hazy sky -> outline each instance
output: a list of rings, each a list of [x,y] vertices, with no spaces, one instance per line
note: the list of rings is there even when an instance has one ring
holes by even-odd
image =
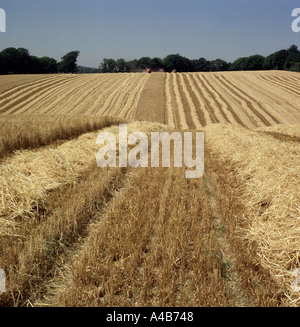
[[[171,53],[178,53],[191,59],[203,57],[210,60],[220,58],[231,62],[239,57],[257,54],[267,55],[275,51],[287,48],[292,44],[300,45],[300,33],[294,33],[290,27],[294,19],[291,15],[293,9],[300,7],[300,0],[127,0],[0,0],[0,7],[6,11],[7,33],[0,33],[0,50],[10,47],[22,47],[28,49],[33,56],[49,56],[59,60],[66,53],[73,50],[80,50],[79,64],[92,67],[98,67],[103,58],[112,58],[137,59],[146,56],[162,58]]]

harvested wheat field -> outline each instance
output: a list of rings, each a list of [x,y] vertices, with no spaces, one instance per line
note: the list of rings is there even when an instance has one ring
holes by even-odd
[[[109,74],[81,75],[61,74],[54,77],[44,79],[38,83],[27,83],[22,86],[15,87],[0,94],[0,113],[5,115],[26,113],[35,114],[67,114],[106,115],[130,118],[135,116],[137,106],[142,89],[149,76],[145,74]]]
[[[13,307],[69,306],[160,307],[300,306],[300,293],[297,273],[300,266],[300,106],[300,74],[277,71],[260,72],[174,73],[143,73],[67,75],[0,76],[0,267],[6,273],[6,291],[0,294],[0,306]],[[172,159],[170,167],[134,167],[99,168],[95,158],[101,145],[95,143],[100,132],[115,134],[117,150],[120,143],[119,124],[127,124],[128,134],[143,131],[150,141],[152,132],[177,132],[184,138],[184,132],[205,132],[205,158],[204,175],[196,179],[185,178],[186,167],[176,167]]]
[[[299,123],[299,91],[300,83],[298,75],[287,72],[224,72],[222,73],[195,73],[167,74],[166,81],[166,106],[167,118],[166,123],[174,125],[183,129],[190,128],[200,128],[210,124],[221,123],[226,123],[243,126],[249,129],[280,124],[295,124]]]

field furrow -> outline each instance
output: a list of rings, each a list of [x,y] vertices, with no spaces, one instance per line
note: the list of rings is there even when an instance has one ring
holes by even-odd
[[[211,94],[216,100],[218,104],[218,108],[220,109],[222,114],[224,118],[222,121],[224,123],[234,123],[232,124],[238,123],[243,126],[248,123],[243,122],[244,119],[247,122],[246,117],[243,116],[243,111],[241,107],[242,106],[234,107],[235,103],[234,99],[232,97],[228,100],[227,101],[225,97],[227,93],[228,92],[224,92],[224,88],[223,90],[221,86],[218,82],[219,81],[207,79],[203,74],[203,78],[205,81],[209,90],[210,90]],[[236,109],[238,109],[239,114],[236,113]],[[233,106],[234,110],[231,110]]]
[[[295,89],[295,83],[290,82],[286,81],[286,79],[279,76],[271,76],[273,77],[265,76],[259,76],[260,79],[274,85],[278,86],[279,88],[291,93],[292,94],[298,96],[300,95],[300,91],[299,93],[297,86]]]
[[[102,79],[97,78],[92,80],[83,88],[79,88],[70,98],[70,104],[66,107],[71,109],[67,112],[76,112],[85,114],[91,110],[90,105],[91,101],[95,98],[99,97],[104,99],[111,94],[111,89],[115,87],[115,84],[120,80],[116,75],[114,79],[109,78],[108,76],[104,76]]]
[[[176,121],[174,113],[173,104],[173,100],[171,90],[170,78],[170,74],[168,74],[166,75],[165,88],[166,100],[167,116],[167,122],[170,127],[175,128],[176,124]]]
[[[203,127],[204,127],[200,122],[198,118],[197,111],[197,109],[193,101],[191,87],[187,78],[186,75],[180,75],[181,83],[183,86],[184,84],[183,90],[191,111],[191,117],[192,121],[194,124],[194,128],[196,129],[200,129]]]
[[[109,108],[113,108],[115,103],[119,102],[120,101],[120,97],[125,97],[126,95],[124,92],[134,77],[132,76],[123,76],[122,78],[118,79],[118,83],[117,85],[113,84],[108,88],[107,92],[107,96],[102,98],[103,102],[101,103],[101,107],[99,113],[103,114],[109,110]],[[120,102],[119,105],[121,104]]]
[[[131,110],[132,114],[136,112],[136,108],[138,105],[138,100],[137,96],[139,92],[143,89],[141,86],[144,85],[144,80],[139,78],[138,74],[134,79],[129,82],[127,82],[127,87],[120,93],[124,96],[119,96],[118,100],[114,105],[109,112],[110,115],[122,117],[126,117],[126,116]]]
[[[227,85],[221,82],[216,75],[212,77],[213,82],[212,82],[215,87],[220,89],[219,93],[223,95],[227,100],[229,104],[232,108],[232,113],[235,117],[236,122],[238,122],[242,126],[253,128],[262,125],[266,126],[257,115],[249,108],[249,104],[238,96],[232,89],[227,87]]]
[[[214,99],[215,103],[214,105],[216,108],[216,115],[218,118],[219,122],[225,122],[229,123],[230,121],[227,116],[224,109],[223,110],[224,102],[222,101],[220,101],[220,96],[211,85],[207,79],[206,79],[204,74],[202,74],[201,77],[205,83],[206,89],[210,98]]]
[[[202,127],[206,126],[206,124],[207,114],[205,109],[205,105],[202,98],[199,95],[196,88],[194,80],[192,77],[192,74],[188,74],[187,73],[186,78],[190,92],[190,96],[193,103],[195,109],[194,109],[198,118],[199,123]]]
[[[217,108],[215,101],[212,97],[210,93],[208,91],[207,84],[206,86],[205,82],[202,77],[202,74],[199,73],[194,75],[198,85],[199,91],[205,102],[207,110],[208,110],[210,119],[209,123],[220,123],[220,118],[222,122],[222,120],[221,116],[216,111],[216,106]]]
[[[59,93],[55,95],[53,93],[48,100],[48,105],[44,106],[42,100],[39,106],[41,112],[46,113],[54,112],[59,113],[59,112],[64,113],[76,113],[80,114],[86,109],[82,107],[81,103],[78,103],[78,99],[85,91],[90,89],[94,85],[96,81],[85,76],[83,76],[78,82],[73,84],[75,85],[71,85],[66,89],[61,89]],[[75,109],[79,104],[79,107],[76,111]],[[54,104],[51,103],[51,100],[54,100]]]
[[[224,89],[224,85],[219,83],[219,81],[212,77],[212,81],[208,84],[210,84],[212,88],[216,90],[220,98],[225,103],[227,107],[229,117],[232,116],[231,121],[234,124],[238,124],[242,126],[250,126],[255,125],[255,119],[251,117],[251,112],[246,108],[245,108],[240,104],[239,99],[236,99],[225,87]]]
[[[112,113],[121,108],[124,104],[124,99],[127,95],[126,90],[128,90],[128,88],[132,87],[132,83],[134,80],[134,75],[125,75],[121,80],[119,79],[117,85],[112,85],[109,93],[107,97],[104,98],[105,101],[101,105],[101,109],[99,110],[99,114],[103,115],[104,114]]]
[[[63,113],[62,110],[57,112],[56,107],[57,103],[61,103],[59,96],[64,91],[66,99],[68,96],[68,92],[65,90],[76,88],[75,86],[82,87],[82,82],[79,78],[73,79],[75,80],[70,79],[64,84],[55,86],[49,90],[46,89],[44,92],[39,92],[34,95],[31,99],[24,102],[20,102],[18,106],[13,108],[7,113],[9,114],[13,112],[17,114],[21,113],[25,113],[29,111],[33,113],[37,113],[46,114],[50,109],[52,113]]]
[[[261,99],[267,103],[268,105],[270,101],[277,105],[281,104],[285,107],[287,106],[291,106],[292,102],[289,104],[289,100],[293,101],[299,97],[299,95],[295,95],[291,96],[286,91],[279,88],[271,82],[270,84],[265,81],[258,76],[258,78],[254,75],[245,74],[239,79],[235,77],[236,84],[241,83],[245,85],[252,85],[252,87],[246,89],[251,93],[254,91],[253,96],[254,98]],[[269,77],[271,81],[276,79],[277,75],[273,75]],[[261,93],[267,97],[263,98],[261,97]],[[274,89],[275,92],[268,92]],[[256,87],[259,86],[259,88]]]
[[[180,92],[180,88],[179,83],[177,76],[179,76],[177,74],[173,74],[172,78],[176,102],[177,106],[178,116],[179,118],[177,127],[183,129],[189,129],[189,126],[187,120],[187,108],[184,107],[182,96]]]
[[[259,123],[259,121],[268,126],[279,123],[279,121],[271,114],[265,109],[264,109],[262,105],[248,95],[247,92],[232,84],[232,82],[227,79],[223,76],[216,76],[216,77],[220,82],[221,83],[226,84],[226,89],[230,90],[234,96],[238,99],[240,99],[241,103],[247,107],[254,115],[256,117],[256,122]]]
[[[299,118],[299,97],[295,96],[291,96],[285,92],[280,92],[276,86],[261,81],[253,76],[244,75],[241,82],[246,87],[251,91],[248,92],[253,92],[257,98],[261,98],[261,102],[267,107],[269,112],[278,117],[279,123],[283,123],[290,124],[297,123]]]
[[[90,97],[90,96],[85,100],[89,100],[90,105],[86,106],[84,114],[102,115],[100,114],[103,113],[105,109],[104,104],[106,100],[110,95],[112,91],[118,84],[120,80],[120,76],[116,74],[111,74],[110,76],[106,76],[106,78],[102,77],[103,78],[99,79],[98,86],[95,90],[94,96]]]
[[[31,112],[35,113],[76,114],[94,114],[101,115],[105,114],[119,116],[133,116],[137,106],[137,98],[139,97],[145,83],[146,74],[109,74],[105,75],[87,76],[87,75],[72,77],[69,76],[50,83],[47,79],[43,85],[35,85],[28,89],[26,88],[21,90],[19,95],[11,100],[4,98],[1,109],[6,114]]]
[[[80,88],[77,92],[72,95],[72,98],[70,98],[70,105],[67,106],[68,110],[64,112],[67,114],[71,114],[74,112],[79,112],[82,114],[86,114],[90,108],[90,103],[99,93],[99,89],[103,88],[103,90],[107,88],[109,83],[108,82],[113,82],[113,80],[111,81],[108,77],[100,80],[91,80],[91,82],[86,84],[84,87]]]
[[[178,102],[180,98],[180,102],[181,100],[180,107],[184,111],[186,118],[186,122],[188,126],[189,129],[195,129],[195,127],[197,122],[197,118],[195,114],[195,111],[193,111],[193,104],[190,98],[186,83],[183,77],[183,74],[177,74],[176,77],[178,80],[178,89],[179,93]]]
[[[42,84],[48,83],[55,80],[58,81],[62,78],[56,75],[51,77],[45,78],[41,78],[36,81],[25,83],[18,86],[13,87],[7,90],[8,91],[3,91],[0,96],[1,105],[2,103],[3,105],[2,100],[6,100],[7,101],[13,97],[14,99],[24,92],[22,91],[27,89],[27,90],[31,88],[31,89],[38,85],[39,86],[44,85]]]
[[[124,107],[117,115],[121,117],[123,117],[127,119],[133,119],[137,116],[138,106],[141,98],[142,92],[148,80],[148,79],[145,74],[145,76],[143,79],[139,79],[135,84],[133,88],[129,93],[128,98],[126,102]]]
[[[60,76],[56,74],[42,75],[31,74],[29,75],[4,75],[0,76],[0,95],[2,100],[2,94],[6,94],[6,96],[9,96],[15,92],[22,89],[28,87],[26,86],[31,86],[47,80],[56,79],[60,78]]]
[[[69,82],[70,82],[70,78],[64,78],[66,79],[61,79],[53,81],[48,80],[44,83],[38,84],[31,87],[25,88],[21,91],[16,94],[14,94],[9,97],[2,100],[1,104],[1,113],[13,113],[18,111],[22,106],[22,105],[30,103],[34,99],[36,98],[37,94],[42,94],[42,95],[46,94],[53,89],[55,89],[57,86],[64,85]]]
[[[176,123],[175,127],[181,126],[180,125],[180,116],[177,101],[176,92],[175,94],[174,78],[174,74],[170,74],[170,91],[172,103],[173,110],[174,116],[174,120]]]
[[[199,88],[199,84],[196,78],[196,76],[195,74],[191,74],[190,79],[195,95],[200,105],[198,108],[199,113],[200,117],[202,115],[203,118],[202,119],[205,124],[204,126],[206,126],[206,124],[213,123],[213,118],[203,96],[202,95],[201,89]]]

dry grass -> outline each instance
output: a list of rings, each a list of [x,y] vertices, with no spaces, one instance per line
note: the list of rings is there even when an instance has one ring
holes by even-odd
[[[20,216],[26,215],[30,215],[32,208],[38,207],[45,196],[48,192],[62,185],[75,182],[78,177],[95,159],[98,147],[95,140],[99,133],[95,132],[82,135],[75,139],[66,142],[53,148],[41,148],[38,150],[26,150],[15,153],[15,155],[3,161],[0,168],[1,194],[0,212],[2,229],[1,234],[5,233],[4,225],[10,226],[13,220]],[[115,120],[108,120],[102,119],[102,127],[112,124]],[[35,132],[32,136],[34,140]]]
[[[125,118],[131,118],[136,112],[138,103],[138,99],[145,83],[149,77],[148,74],[133,74],[126,73],[122,74],[84,74],[80,75],[64,74],[56,75],[56,77],[43,80],[39,83],[30,84],[29,83],[3,93],[0,96],[0,112],[4,115],[17,113],[44,114],[48,113],[53,114],[70,114],[74,115],[85,114],[89,115],[94,114],[101,116],[107,115]]]
[[[292,140],[294,139],[296,141],[300,139],[300,124],[290,125],[285,125],[279,124],[281,125],[277,125],[269,127],[262,127],[255,130],[256,131],[261,132],[268,133],[275,136],[278,135],[278,137],[283,136],[288,136],[292,137],[289,139]]]
[[[69,115],[57,114],[55,115],[19,114],[0,116],[0,158],[17,150],[21,150],[35,148],[48,145],[54,142],[71,139],[77,137],[82,134],[98,130],[111,125],[120,123],[126,121],[118,118],[108,117],[101,117],[93,115]]]
[[[251,129],[280,124],[298,124],[300,120],[298,106],[300,96],[298,75],[288,72],[271,71],[273,72],[240,72],[167,74],[163,73],[144,74],[140,73],[116,74],[106,74],[60,75],[44,77],[34,82],[28,82],[21,76],[18,86],[3,92],[0,96],[1,114],[23,113],[28,112],[32,114],[96,114],[100,116],[106,115],[132,119],[155,121],[162,123],[168,122],[172,126],[183,129],[192,128],[200,128],[213,123],[228,123],[244,126]],[[12,78],[6,75],[3,80]]]
[[[0,297],[2,303],[6,306],[31,306],[39,301],[48,290],[47,283],[59,273],[58,267],[63,260],[68,260],[68,254],[72,247],[76,247],[86,235],[86,228],[94,218],[94,214],[112,195],[113,190],[120,187],[124,173],[121,169],[111,170],[99,170],[93,162],[75,183],[61,187],[50,194],[44,201],[43,206],[34,212],[29,219],[23,221],[16,230],[18,234],[2,236],[0,240],[0,262],[7,275],[7,292]]]
[[[221,123],[229,123],[235,125],[240,125],[251,129],[280,124],[290,125],[299,123],[299,103],[300,99],[299,84],[299,78],[291,72],[281,72],[274,71],[270,72],[234,72],[200,73],[189,73],[167,74],[165,91],[166,95],[166,106],[170,124],[183,129],[204,127],[210,124]]]
[[[159,122],[164,124],[166,119],[165,114],[165,103],[164,105],[165,97],[164,89],[166,73],[152,73],[146,83],[142,91],[142,92],[138,107],[135,117],[138,120],[143,120]]]
[[[1,194],[2,198],[1,209],[0,266],[6,271],[8,278],[8,292],[1,296],[1,300],[8,305],[27,305],[29,298],[35,298],[43,292],[41,284],[46,276],[50,276],[59,254],[63,247],[72,244],[85,230],[89,220],[93,219],[94,211],[103,205],[110,192],[119,185],[124,171],[120,169],[99,169],[96,164],[96,155],[99,148],[96,144],[97,133],[88,133],[52,149],[44,148],[23,151],[6,160],[1,167]],[[152,123],[151,130],[161,130],[161,125]],[[113,126],[105,130],[117,133],[119,127]],[[128,125],[129,133],[132,129],[136,130],[137,124]],[[145,129],[146,124],[140,123],[141,128]]]
[[[9,227],[17,217],[30,215],[33,208],[37,208],[48,192],[62,185],[69,184],[76,181],[82,172],[96,159],[96,154],[100,147],[96,144],[97,132],[80,135],[77,139],[67,141],[55,148],[41,148],[38,150],[26,150],[18,152],[12,157],[5,160],[0,167],[1,192],[0,213],[2,225]],[[118,126],[109,127],[109,131],[114,132],[118,136]],[[128,127],[128,134],[132,128],[136,128],[136,123],[131,123]],[[5,233],[5,228],[2,226],[1,234]],[[154,122],[151,126],[155,130],[155,126]],[[142,122],[139,127],[144,128]],[[101,130],[106,132],[106,129]]]
[[[33,74],[31,75],[4,75],[0,76],[0,93],[4,93],[5,92],[26,84],[34,84],[35,82],[39,82],[43,80],[51,79],[57,76],[58,75],[49,75]]]
[[[299,296],[291,291],[292,272],[295,268],[299,268],[300,246],[299,241],[300,237],[299,212],[299,162],[300,150],[299,143],[278,141],[272,137],[229,125],[211,125],[205,129],[208,147],[214,156],[234,169],[241,193],[240,200],[244,208],[235,218],[238,225],[243,226],[242,235],[253,246],[263,268],[270,272],[271,276],[276,282],[293,304],[299,304]]]
[[[183,169],[149,169],[137,171],[126,183],[124,189],[117,193],[114,200],[89,228],[89,233],[81,249],[65,269],[70,272],[68,282],[56,287],[53,305],[64,306],[129,306],[133,307],[154,306],[224,306],[228,305],[222,274],[221,256],[216,241],[209,208],[204,188],[196,181],[189,181],[185,178]]]

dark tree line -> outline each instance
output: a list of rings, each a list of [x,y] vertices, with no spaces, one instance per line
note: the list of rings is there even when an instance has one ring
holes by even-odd
[[[52,58],[48,57],[43,57],[39,58],[35,56],[30,55],[29,50],[22,48],[7,48],[0,52],[0,74],[39,74],[62,73],[77,73],[77,59],[79,55],[79,51],[73,51],[68,53],[62,57],[60,62]]]
[[[156,58],[144,57],[138,60],[125,61],[124,59],[120,59],[116,60],[112,59],[104,59],[99,66],[99,72],[104,73],[131,72],[136,72],[151,68],[153,71],[163,69],[168,72],[175,70],[179,72],[203,72],[226,71],[259,70],[287,70],[300,72],[300,52],[295,44],[288,49],[278,51],[266,57],[259,55],[239,58],[232,63],[220,59],[212,60],[207,60],[204,58],[195,59],[191,60],[178,54],[171,54],[162,59],[155,57]]]
[[[285,50],[281,50],[274,53],[266,57],[261,56],[257,55],[237,59],[230,67],[230,70],[287,70],[300,72],[300,52],[296,45],[292,45],[289,49]]]
[[[207,60],[202,57],[198,59],[189,59],[178,54],[171,54],[162,59],[157,57],[153,58],[145,57],[128,61],[121,58],[116,60],[112,59],[104,59],[101,63],[98,69],[80,66],[77,66],[77,61],[80,51],[72,51],[63,56],[59,62],[52,58],[48,57],[43,57],[39,58],[31,55],[27,49],[21,48],[7,48],[0,52],[0,74],[37,74],[60,73],[112,73],[133,72],[144,71],[147,67],[154,71],[158,71],[162,69],[168,72],[175,70],[179,72],[203,72],[226,71],[259,70],[287,70],[300,72],[300,51],[296,45],[292,45],[289,49],[286,49],[275,52],[266,57],[259,55],[239,58],[232,63],[220,59],[212,60]]]
[[[158,71],[162,69],[167,72],[175,70],[179,72],[209,71],[215,71],[228,70],[229,64],[223,60],[219,59],[211,61],[209,61],[204,58],[197,59],[195,60],[191,60],[178,54],[171,54],[163,59],[155,57],[156,58],[143,57],[138,60],[137,59],[129,61],[126,61],[122,58],[117,60],[111,59],[104,59],[101,63],[99,69],[99,73],[107,73],[130,72],[136,72],[146,70],[144,69],[149,68],[153,71]]]

